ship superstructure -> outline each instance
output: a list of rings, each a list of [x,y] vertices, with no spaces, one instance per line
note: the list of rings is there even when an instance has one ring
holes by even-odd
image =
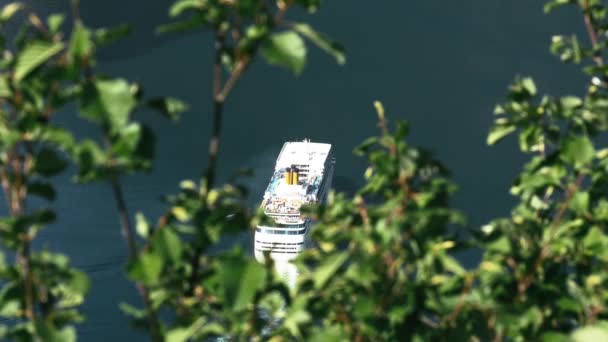
[[[254,247],[256,259],[260,261],[264,261],[264,253],[268,252],[275,261],[290,260],[296,257],[301,251],[310,245],[309,236],[312,223],[311,219],[302,215],[300,209],[302,205],[318,203],[325,201],[331,185],[335,161],[332,155],[332,149],[330,144],[322,143],[316,143],[305,140],[300,142],[286,142],[283,146],[276,162],[274,171],[264,195],[261,205],[266,215],[273,219],[274,224],[256,227]]]

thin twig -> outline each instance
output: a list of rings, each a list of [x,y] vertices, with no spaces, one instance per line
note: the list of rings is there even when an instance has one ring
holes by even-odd
[[[0,168],[0,181],[2,185],[3,190],[6,201],[9,211],[10,212],[11,211],[12,195],[10,187],[8,175],[7,176],[5,168]]]
[[[215,40],[214,44],[215,52],[215,58],[213,68],[213,119],[211,137],[209,143],[208,162],[205,181],[207,193],[214,186],[217,170],[217,161],[222,124],[225,96],[222,96],[224,86],[222,84],[223,76],[221,60],[225,42],[225,32],[219,28],[215,28]],[[188,281],[188,286],[185,294],[191,295],[194,291],[195,285],[198,279],[199,265],[199,259],[202,252],[202,248],[198,243],[194,248],[194,252],[190,261],[191,271]]]
[[[284,2],[277,2],[277,5],[279,8],[274,17],[274,20],[275,24],[280,24],[284,16],[289,8],[292,4],[294,0],[288,0]]]
[[[30,255],[30,242],[29,231],[27,228],[20,236],[22,244],[19,249],[17,257],[17,262],[22,270],[24,291],[24,300],[25,306],[24,315],[27,319],[32,321],[36,319],[36,312],[34,308],[33,275],[32,275]],[[25,181],[26,177],[25,172],[29,172],[29,168],[24,168],[24,162],[21,162],[19,152],[14,147],[8,154],[10,164],[15,177],[11,188],[10,184],[8,189],[12,190],[10,208],[12,217],[18,217],[24,215],[25,192],[22,188],[26,186]]]
[[[569,204],[573,197],[580,187],[586,176],[586,173],[581,173],[577,178],[573,184],[569,186],[564,200],[561,205],[557,214],[554,218],[550,226],[549,238],[543,248],[535,265],[535,269],[539,266],[543,259],[547,257],[549,253],[550,245],[556,233],[558,227],[567,209]]]
[[[250,60],[249,58],[243,58],[242,60],[238,61],[234,68],[234,69],[221,91],[218,95],[217,100],[224,102],[227,97],[234,86],[240,78],[248,65]]]
[[[593,19],[589,12],[589,6],[587,0],[583,0],[582,3],[583,15],[586,29],[592,44],[592,49],[595,50],[599,45],[599,41],[598,36],[593,24]],[[600,67],[604,65],[603,58],[601,54],[601,50],[597,50],[597,54],[594,50],[592,57],[595,63]]]
[[[217,169],[217,161],[222,124],[223,114],[223,108],[225,97],[221,97],[222,91],[222,70],[221,59],[225,41],[225,33],[217,27],[215,35],[215,60],[213,68],[213,120],[211,136],[209,143],[209,147],[208,164],[206,174],[206,189],[208,190],[212,188],[215,181]]]
[[[460,313],[464,307],[465,303],[466,295],[468,295],[472,289],[474,278],[473,276],[467,276],[465,281],[465,285],[459,297],[459,301],[450,314],[447,319],[448,322],[453,323],[457,318]]]
[[[532,272],[536,272],[544,260],[549,256],[551,244],[555,236],[558,227],[573,197],[580,187],[587,174],[583,172],[577,178],[574,183],[569,186],[563,202],[562,202],[557,214],[552,221],[549,227],[549,238],[544,244],[539,255],[532,268]],[[528,274],[518,286],[518,291],[520,294],[525,292],[533,282],[533,274]]]
[[[129,259],[132,260],[137,257],[137,245],[134,237],[132,225],[124,198],[122,188],[118,174],[112,174],[110,180],[117,206],[123,236],[127,242]],[[147,312],[146,317],[150,331],[152,340],[156,342],[160,342],[164,340],[161,330],[157,315],[152,306],[148,290],[145,285],[136,282],[136,287],[142,298]],[[81,23],[80,8],[80,0],[72,0],[71,5],[74,25]],[[94,74],[90,64],[86,63],[84,66],[85,82],[91,82],[94,78]],[[111,144],[108,137],[105,137],[105,145],[109,148]]]
[[[111,177],[111,183],[114,196],[116,201],[122,232],[123,238],[126,240],[128,249],[129,257],[131,260],[137,256],[137,245],[135,240],[131,223],[129,217],[128,211],[125,203],[121,184],[119,179],[117,175],[113,174]]]
[[[30,251],[30,240],[27,231],[22,235],[22,245],[19,252],[18,257],[18,263],[19,263],[23,273],[25,306],[25,317],[30,320],[34,321],[36,318],[34,307],[33,281],[33,277],[31,268]]]
[[[124,199],[121,183],[117,175],[113,174],[111,177],[111,183],[119,214],[120,222],[123,236],[127,242],[129,254],[129,259],[132,260],[137,257],[137,246],[133,232],[133,228]],[[153,341],[163,341],[157,316],[152,306],[148,290],[142,283],[136,283],[136,286],[142,298],[143,298],[147,313],[146,317],[150,328]]]
[[[11,185],[10,176],[5,169],[0,170],[0,177],[2,180],[2,185],[8,202],[10,215],[14,217],[22,216],[24,212],[24,205],[25,199],[23,195],[25,192],[22,188],[26,186],[24,180],[26,176],[22,173],[29,172],[29,168],[24,168],[15,147],[8,152],[8,164],[13,170],[14,178]],[[34,307],[33,276],[32,277],[30,254],[30,240],[27,228],[25,231],[20,234],[20,239],[22,243],[17,253],[17,263],[21,269],[23,285],[24,315],[25,318],[32,321],[36,319]]]
[[[71,3],[71,7],[72,11],[73,19],[75,23],[79,23],[81,22],[80,7],[80,0],[72,0]]]

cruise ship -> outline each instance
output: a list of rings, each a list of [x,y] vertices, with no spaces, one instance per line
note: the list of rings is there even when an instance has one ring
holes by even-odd
[[[283,146],[276,162],[274,171],[264,195],[261,205],[266,215],[272,219],[273,225],[256,227],[254,242],[254,251],[257,261],[264,262],[264,253],[269,253],[271,258],[279,265],[281,261],[288,261],[294,259],[301,251],[310,246],[309,234],[313,223],[311,219],[301,214],[300,209],[302,205],[320,203],[326,200],[331,185],[335,161],[332,155],[332,144],[310,142],[310,139],[299,142],[286,142]]]

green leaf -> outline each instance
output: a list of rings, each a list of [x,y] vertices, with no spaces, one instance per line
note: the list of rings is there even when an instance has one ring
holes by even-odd
[[[178,235],[169,228],[165,227],[158,229],[155,233],[154,244],[154,248],[162,255],[173,262],[178,262],[180,258],[182,251],[182,246],[181,241]]]
[[[368,137],[353,150],[353,153],[358,156],[363,156],[369,152],[371,148],[378,144],[379,140],[379,138],[374,136],[375,137]]]
[[[299,5],[306,9],[309,13],[313,13],[317,11],[319,8],[322,0],[295,0],[294,2]]]
[[[528,152],[533,151],[538,149],[537,147],[542,140],[542,129],[538,126],[530,125],[522,130],[519,136],[519,142],[520,148],[522,152]]]
[[[13,2],[4,6],[0,12],[0,24],[4,23],[11,19],[18,11],[26,7],[25,6],[22,2]]]
[[[540,341],[543,342],[570,342],[570,340],[567,335],[561,333],[555,332],[546,332],[541,335]]]
[[[150,233],[150,227],[148,222],[142,212],[137,212],[135,216],[136,227],[136,231],[140,237],[144,238],[148,238],[148,237]]]
[[[51,33],[55,33],[59,32],[60,29],[65,19],[65,18],[64,14],[58,13],[57,14],[53,14],[49,16],[47,20],[47,24]]]
[[[190,108],[186,103],[178,99],[170,97],[165,97],[163,98],[157,98],[149,100],[146,104],[151,108],[157,110],[168,118],[174,121],[178,119],[181,113],[186,111]]]
[[[314,284],[316,288],[322,288],[341,266],[348,257],[348,253],[342,252],[330,256],[325,259],[318,267],[315,271],[313,276]]]
[[[605,199],[600,199],[598,202],[597,206],[593,209],[593,215],[596,220],[599,220],[608,221],[608,201]]]
[[[34,41],[27,45],[17,58],[14,77],[15,82],[19,82],[35,69],[44,63],[64,48],[64,44],[61,42],[54,42],[54,43],[42,41]]]
[[[135,281],[140,282],[146,285],[153,285],[157,283],[163,266],[163,261],[161,256],[152,251],[148,251],[142,254],[141,254],[133,261],[129,264],[127,272],[130,278]]]
[[[454,274],[459,275],[463,275],[466,271],[462,265],[453,257],[450,255],[442,255],[441,259],[446,270],[453,273]]]
[[[9,81],[6,75],[0,75],[0,98],[8,98],[12,96],[12,91],[10,87]]]
[[[122,79],[115,79],[113,80],[97,80],[92,84],[90,84],[86,87],[81,99],[81,112],[84,117],[91,120],[108,126],[112,131],[116,132],[120,130],[127,124],[131,111],[135,108],[136,102],[134,94],[135,90],[128,82]]]
[[[57,174],[63,171],[68,165],[66,161],[62,158],[59,155],[55,150],[48,148],[42,148],[36,155],[34,159],[34,171],[44,176],[49,177]]]
[[[495,144],[514,131],[515,131],[516,127],[513,125],[494,125],[491,129],[489,134],[488,135],[487,140],[487,144],[491,146]]]
[[[127,24],[123,24],[112,27],[95,29],[94,33],[94,40],[98,48],[99,47],[111,44],[119,40],[128,35],[132,32],[131,26]]]
[[[583,102],[580,98],[573,96],[565,96],[560,99],[560,102],[563,108],[567,110],[571,110],[575,109],[579,107],[583,104]]]
[[[71,278],[67,284],[72,291],[82,294],[86,293],[90,287],[90,282],[87,276],[84,272],[72,269],[70,272]]]
[[[138,162],[143,163],[140,165],[138,165],[138,169],[146,169],[151,166],[151,162],[154,158],[155,154],[156,138],[152,130],[148,126],[140,124],[141,132],[135,151],[135,155],[138,159]]]
[[[72,342],[76,341],[76,332],[74,328],[69,326],[62,329],[58,329],[51,324],[50,322],[46,321],[36,320],[35,325],[36,334],[42,341],[49,342]]]
[[[258,0],[240,0],[236,2],[236,7],[239,15],[244,18],[251,19],[255,18],[260,12],[263,12],[263,5],[262,1]]]
[[[333,325],[331,326],[326,326],[313,330],[313,334],[307,340],[310,342],[339,342],[348,340],[347,336],[341,326],[337,325]]]
[[[57,215],[52,210],[48,209],[38,209],[29,215],[22,217],[22,222],[26,225],[33,225],[41,227],[42,226],[47,225],[55,221]]]
[[[162,25],[156,28],[156,32],[160,34],[169,33],[174,33],[187,32],[192,31],[199,28],[203,26],[206,22],[204,17],[199,15],[195,15],[190,18],[185,20],[168,24]]]
[[[119,305],[120,310],[125,314],[131,317],[138,319],[142,319],[146,317],[146,311],[142,309],[139,309],[127,303],[122,302]]]
[[[582,305],[576,301],[571,298],[565,297],[562,298],[558,300],[557,300],[556,304],[558,308],[566,312],[580,313],[582,309]]]
[[[176,206],[176,207],[171,208],[171,212],[175,218],[181,222],[184,222],[190,219],[191,215],[185,208],[180,206]]]
[[[560,155],[561,159],[573,165],[578,168],[585,165],[589,163],[593,160],[595,153],[594,146],[590,139],[586,136],[572,136],[567,138],[566,138],[562,145],[562,151]]]
[[[579,342],[600,341],[608,341],[608,329],[604,326],[587,326],[582,328],[577,329],[571,336],[573,342]]]
[[[105,161],[106,157],[100,147],[92,140],[83,140],[75,149],[76,158],[79,168],[77,180],[83,182],[96,180],[101,176],[100,171]]]
[[[343,47],[339,44],[330,40],[329,38],[315,31],[310,25],[303,23],[298,23],[293,25],[293,29],[305,37],[309,39],[320,48],[325,51],[336,59],[337,63],[341,65],[345,64],[346,58]]]
[[[372,298],[363,296],[358,299],[353,308],[353,314],[357,317],[361,319],[365,319],[365,318],[373,316],[376,309],[376,303]]]
[[[28,194],[32,194],[51,201],[55,200],[56,193],[53,187],[50,183],[37,181],[33,181],[28,184],[27,188]]]
[[[187,328],[176,328],[169,330],[166,334],[166,341],[169,342],[182,342],[186,341],[192,336],[192,332],[191,329]]]
[[[90,287],[90,281],[84,272],[74,270],[70,270],[70,279],[66,282],[60,283],[56,289],[55,296],[59,297],[56,305],[60,308],[69,308],[81,305],[84,301],[85,296],[84,296]]]
[[[544,6],[544,12],[547,13],[548,13],[557,8],[568,4],[573,3],[573,1],[571,0],[554,0],[547,2]]]
[[[262,46],[262,54],[269,64],[276,65],[288,68],[296,75],[301,73],[306,63],[306,47],[301,37],[296,33],[292,31],[286,31],[288,32],[277,33],[273,34]]]
[[[605,250],[606,247],[608,247],[608,239],[598,227],[592,227],[587,233],[583,240],[583,246],[587,251],[587,255],[597,255]]]
[[[92,52],[93,48],[93,45],[91,41],[91,32],[81,23],[76,23],[73,30],[70,42],[69,53],[74,60],[79,61],[85,58],[88,58]]]
[[[112,151],[114,155],[123,157],[128,158],[132,157],[133,152],[135,151],[139,142],[141,134],[141,127],[139,123],[134,122],[122,127],[118,135],[113,142],[112,147]]]
[[[233,302],[233,306],[234,310],[239,310],[246,309],[252,302],[256,291],[263,286],[266,272],[262,266],[252,260],[244,269],[241,280],[239,284],[237,292],[235,294],[235,298]]]
[[[10,285],[5,285],[0,292],[0,317],[14,318],[21,316],[21,294],[20,290],[16,286]]]
[[[526,77],[521,80],[521,84],[522,86],[531,96],[535,96],[537,92],[537,89],[534,81],[532,78]]]
[[[74,138],[70,131],[62,128],[52,127],[46,127],[40,139],[42,141],[50,143],[54,145],[59,149],[67,153],[72,153],[75,146]]]
[[[296,337],[300,340],[301,338],[301,332],[299,327],[310,321],[311,317],[306,308],[308,301],[306,297],[302,296],[296,296],[291,304],[288,308],[288,311],[283,323],[283,325],[292,335]]]
[[[511,252],[511,244],[507,236],[501,236],[501,237],[493,241],[487,245],[487,250],[505,254],[507,254]]]
[[[570,208],[578,214],[584,214],[588,212],[589,208],[590,196],[588,192],[580,192],[580,191],[575,193],[570,201],[569,206]]]
[[[239,311],[247,308],[252,302],[257,290],[263,287],[265,282],[266,272],[263,266],[256,262],[247,258],[239,252],[228,256],[223,262],[218,264],[219,270],[219,276],[224,292],[224,302],[235,311]]]
[[[221,336],[226,334],[226,330],[220,323],[216,322],[208,322],[196,333],[202,337],[203,336]]]
[[[181,15],[184,11],[192,9],[199,10],[204,9],[206,1],[202,0],[178,0],[170,7],[169,12],[169,16],[173,18]]]

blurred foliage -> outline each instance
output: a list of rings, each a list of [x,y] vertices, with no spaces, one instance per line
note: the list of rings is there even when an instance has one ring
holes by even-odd
[[[404,139],[408,131],[407,123],[398,122],[393,132],[389,130],[382,105],[376,102],[381,135],[368,139],[355,149],[356,153],[367,158],[370,166],[366,172],[366,185],[352,199],[342,194],[332,196],[327,205],[312,209],[313,219],[320,221],[311,235],[320,248],[309,250],[299,257],[301,275],[295,297],[306,303],[302,309],[311,319],[296,325],[295,336],[323,340],[335,338],[352,340],[445,339],[452,333],[450,324],[453,316],[457,313],[460,290],[470,277],[451,253],[460,247],[457,234],[465,220],[460,213],[449,208],[449,197],[457,188],[447,179],[448,171],[427,151],[410,146]]]
[[[320,7],[320,0],[279,0],[272,4],[266,0],[175,0],[169,11],[169,15],[174,21],[158,28],[158,32],[165,33],[187,32],[204,28],[212,29],[217,35],[216,44],[220,44],[220,59],[227,71],[234,72],[246,67],[259,51],[268,63],[284,67],[296,74],[301,73],[306,63],[307,49],[304,39],[308,40],[335,58],[339,64],[344,64],[346,60],[343,48],[324,35],[314,30],[309,24],[289,21],[284,18],[290,7],[300,7],[313,14]]]
[[[76,334],[73,325],[84,320],[78,309],[89,287],[88,277],[84,273],[71,267],[66,256],[45,250],[32,250],[32,244],[40,231],[55,221],[56,214],[49,205],[57,195],[51,179],[66,169],[70,155],[76,145],[72,133],[54,124],[55,113],[74,100],[76,92],[71,83],[71,67],[66,61],[68,43],[58,31],[62,17],[58,15],[52,16],[45,22],[22,3],[15,2],[3,5],[0,11],[0,32],[11,21],[19,17],[22,22],[19,34],[12,40],[0,33],[0,46],[2,53],[0,60],[0,177],[8,215],[0,217],[0,238],[3,253],[0,257],[0,315],[3,319],[0,329],[1,339],[26,341],[35,340],[54,341],[75,340]],[[33,201],[32,196],[38,197],[43,200]]]
[[[428,151],[407,143],[408,123],[390,124],[381,103],[375,103],[380,132],[354,149],[369,162],[362,188],[353,196],[332,192],[327,202],[302,209],[317,222],[310,235],[316,244],[295,259],[300,274],[295,285],[289,287],[276,271],[271,258],[260,264],[238,247],[222,248],[222,243],[269,220],[262,212],[252,212],[246,205],[247,189],[235,181],[217,186],[207,178],[182,181],[176,194],[166,197],[166,212],[154,222],[138,211],[133,221],[123,197],[121,176],[149,170],[153,166],[155,139],[153,132],[134,117],[135,112],[153,110],[174,121],[189,107],[175,97],[146,97],[141,84],[97,73],[96,51],[129,33],[130,27],[88,28],[80,17],[78,0],[72,0],[72,15],[55,14],[42,18],[18,0],[0,6],[0,177],[8,215],[0,217],[0,339],[23,341],[75,341],[75,325],[84,319],[79,310],[90,284],[85,274],[69,266],[67,256],[31,246],[39,231],[55,221],[56,214],[49,205],[59,195],[51,181],[73,164],[76,182],[102,181],[111,185],[129,255],[125,272],[142,295],[143,307],[122,303],[120,308],[155,341],[220,340],[321,341],[461,340],[476,341],[599,341],[608,339],[607,303],[608,261],[608,149],[597,146],[608,125],[608,73],[603,56],[608,35],[605,3],[598,0],[554,0],[546,3],[545,12],[578,8],[588,36],[562,35],[552,37],[550,51],[565,63],[580,64],[589,81],[582,94],[559,96],[541,95],[532,77],[517,77],[509,87],[505,101],[495,107],[496,118],[486,140],[490,146],[516,135],[520,151],[531,157],[509,189],[518,202],[507,216],[467,230],[464,215],[450,207],[450,199],[456,189],[445,166]],[[285,19],[290,7],[312,13],[320,9],[320,0],[176,0],[168,10],[172,22],[157,28],[162,34],[210,29],[215,38],[214,115],[222,117],[220,104],[259,53],[269,64],[285,67],[297,75],[305,69],[308,41],[344,64],[343,48],[305,23]],[[99,128],[99,135],[77,140],[70,130],[55,124],[56,113],[69,113],[71,108]],[[482,258],[477,266],[466,270],[457,259],[459,251],[481,250]],[[10,22],[22,23],[16,36],[7,38],[1,29]]]

